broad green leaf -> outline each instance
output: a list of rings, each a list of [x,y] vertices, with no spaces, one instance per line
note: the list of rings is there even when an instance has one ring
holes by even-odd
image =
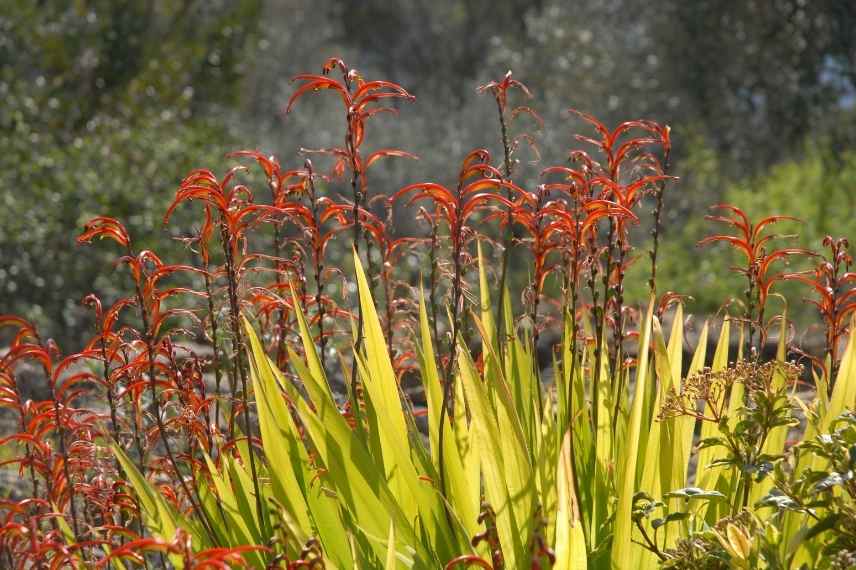
[[[102,547],[106,556],[110,560],[110,564],[114,566],[119,570],[127,570],[127,568],[119,557],[112,558],[112,548],[108,544],[104,544]]]
[[[431,560],[434,556],[417,540],[413,527],[406,517],[388,485],[382,464],[371,457],[363,440],[350,428],[330,397],[323,397],[311,408],[303,398],[294,398],[298,414],[320,462],[326,470],[325,479],[334,486],[340,506],[349,512],[352,519],[357,522],[365,533],[379,539],[371,544],[375,551],[375,555],[382,559],[386,553],[384,539],[387,535],[390,521],[394,519],[397,531],[396,540],[413,548],[417,556],[424,560]],[[292,353],[292,365],[306,386],[308,393],[324,394],[321,379],[310,373],[307,366],[296,364],[301,360]],[[261,353],[253,355],[260,361],[265,355]]]
[[[488,282],[486,267],[482,253],[481,242],[477,241],[479,276],[480,306],[481,322],[484,331],[482,335],[487,341],[488,345],[492,347],[496,345],[496,325],[494,321],[490,291],[490,286]],[[492,361],[485,359],[486,375],[490,367],[494,365]],[[483,353],[486,353],[486,348],[483,348]]]
[[[458,357],[460,373],[472,417],[472,425],[482,450],[480,454],[486,497],[496,513],[499,539],[509,568],[525,567],[526,561],[525,541],[531,529],[533,509],[534,485],[526,458],[526,454],[518,437],[511,435],[500,435],[500,424],[494,411],[485,385],[478,377],[473,363],[466,349],[461,344]]]
[[[305,487],[305,481],[298,481],[298,477],[308,462],[308,457],[299,438],[289,410],[282,396],[277,382],[263,348],[255,332],[248,322],[244,320],[244,326],[250,346],[250,376],[257,402],[258,418],[264,452],[272,468],[271,473],[274,495],[289,511],[295,518],[303,532],[309,533],[311,529],[310,517],[302,491]]]
[[[567,431],[564,436],[557,468],[557,479],[558,507],[556,511],[555,534],[555,550],[556,560],[553,570],[587,570],[587,548],[575,490],[571,431]]]
[[[809,423],[803,435],[803,441],[812,438],[819,433],[827,433],[832,423],[846,408],[856,409],[856,334],[851,333],[842,357],[828,404],[822,412],[816,425]],[[806,518],[803,514],[789,512],[785,514],[783,525],[783,535],[792,539],[784,542],[782,549],[783,555],[794,555],[792,566],[796,567],[801,564],[809,564],[811,560],[808,543],[800,538],[808,531]],[[819,457],[812,455],[807,457],[802,455],[795,471],[800,474],[806,470],[824,470],[826,461]],[[856,315],[851,320],[851,330],[856,330]]]
[[[476,433],[473,429],[467,417],[467,405],[461,405],[455,408],[455,421],[453,426],[454,436],[463,467],[465,484],[461,485],[460,494],[453,488],[453,505],[457,513],[463,520],[467,535],[470,538],[482,530],[478,519],[481,502],[481,467],[480,446]],[[456,401],[466,404],[466,396],[462,382],[455,382]]]
[[[707,347],[709,332],[709,324],[706,320],[697,341],[696,349],[687,372],[687,377],[691,377],[701,371],[705,364],[707,352]],[[684,456],[687,461],[684,472],[684,478],[685,482],[689,483],[689,463],[691,454],[695,424],[694,418],[686,418],[686,422],[680,422],[682,433]]]
[[[485,363],[484,384],[492,410],[495,414],[496,422],[508,432],[507,436],[501,439],[502,449],[507,458],[505,465],[508,470],[506,474],[512,486],[520,484],[523,480],[529,480],[530,471],[529,456],[520,416],[517,412],[511,390],[505,378],[501,372],[503,368],[499,365],[499,356],[487,342],[486,331],[479,318],[474,318],[474,323],[482,335],[483,347],[483,358]],[[471,358],[461,339],[459,343],[459,355],[464,353],[471,363]],[[488,366],[488,362],[493,362],[494,366]]]
[[[390,523],[389,532],[387,542],[387,552],[384,569],[386,570],[395,570],[396,566],[396,557],[394,524],[391,520]]]
[[[66,544],[66,545],[71,546],[75,545],[78,541],[73,530],[66,520],[65,516],[55,503],[51,502],[52,511],[57,515],[51,518],[56,522],[59,527]],[[82,562],[79,553],[73,553],[72,557],[78,565]]]
[[[317,351],[312,335],[305,318],[298,297],[292,286],[291,292],[294,306],[294,312],[296,316],[301,340],[304,348],[304,352],[310,372],[317,381],[306,387],[314,390],[308,394],[313,402],[317,402],[320,398],[326,397],[332,400],[333,398],[322,363]]]
[[[266,355],[252,327],[246,324],[250,344],[253,378],[261,385],[255,390],[259,397],[259,417],[265,452],[272,467],[271,476],[277,498],[295,518],[299,531],[303,533],[303,543],[315,528],[327,554],[338,566],[345,567],[353,564],[336,500],[328,496],[321,487],[321,480],[310,482],[316,475],[310,471],[310,460],[279,390],[290,386]],[[336,424],[341,428],[350,432],[330,396],[323,388],[323,378],[312,374],[299,356],[290,351],[289,356],[291,364],[307,388],[307,393],[314,393],[318,395],[317,409],[329,411],[329,424]],[[309,409],[295,390],[287,390],[293,402],[297,402],[298,408]],[[300,516],[294,515],[293,504],[300,506]],[[274,444],[268,445],[265,435]]]
[[[215,526],[221,527],[219,535],[228,535],[231,539],[229,544],[236,546],[243,545],[260,544],[264,542],[261,538],[261,534],[257,526],[257,519],[250,515],[241,512],[228,477],[222,475],[209,455],[203,451],[203,455],[212,481],[215,485],[217,506],[208,512],[212,520],[221,520],[223,524]],[[265,562],[260,552],[250,552],[245,556],[255,568],[265,568]]]
[[[635,491],[635,478],[638,449],[641,434],[643,402],[648,380],[649,366],[649,349],[652,317],[655,300],[652,295],[645,319],[641,326],[635,390],[628,427],[627,438],[619,462],[619,469],[616,473],[618,494],[618,500],[615,514],[614,533],[611,556],[612,567],[618,569],[632,568],[638,560],[642,548],[632,543],[632,502]]]
[[[447,528],[439,526],[445,518],[442,496],[420,478],[411,456],[410,439],[400,394],[400,388],[394,371],[381,324],[373,302],[369,285],[358,255],[354,252],[355,267],[363,320],[364,356],[356,354],[358,366],[373,414],[368,418],[376,427],[382,451],[382,461],[389,486],[408,520],[413,521],[419,515],[431,541],[442,555],[452,555],[454,539],[449,536]]]
[[[639,452],[639,460],[642,464],[642,476],[639,487],[652,496],[659,496],[670,487],[664,487],[663,478],[670,480],[671,476],[672,451],[667,445],[661,454],[661,431],[666,432],[663,436],[670,435],[663,427],[670,422],[650,421],[651,417],[643,419],[643,429],[648,425],[649,434],[647,446]],[[650,412],[655,417],[672,383],[671,374],[671,368],[659,319],[653,315],[651,324],[652,328],[654,351],[654,358],[656,378],[650,378],[658,388]]]
[[[611,494],[610,475],[616,470],[614,442],[618,440],[616,432],[625,430],[620,410],[617,417],[613,417],[615,408],[611,388],[612,380],[609,375],[608,358],[602,358],[599,384],[595,386],[592,378],[592,395],[597,412],[597,423],[594,427],[594,452],[592,456],[594,461],[592,469],[594,475],[591,480],[592,512],[590,534],[590,541],[595,544],[600,538],[598,533],[609,517],[608,505]],[[593,347],[588,361],[594,367],[598,366]],[[601,349],[603,354],[607,354],[605,341]]]
[[[682,456],[682,442],[676,436],[676,426],[674,417],[662,421],[652,420],[648,429],[648,443],[643,456],[640,451],[639,459],[644,462],[640,484],[640,489],[653,496],[661,496],[664,491],[683,486],[684,482],[679,474],[685,462]],[[654,368],[658,387],[651,412],[655,418],[669,390],[674,388],[679,382],[672,378],[673,370],[658,317],[654,316],[651,323],[652,327],[654,351]],[[640,559],[640,569],[656,567],[656,558],[651,552],[645,552]],[[670,529],[664,529],[667,534]]]
[[[712,488],[719,472],[709,468],[717,452],[715,448],[704,448],[699,451],[695,479],[695,485],[702,488]],[[723,322],[718,343],[714,355],[711,370],[715,372],[725,369],[728,365],[728,354],[730,338],[730,328],[731,320],[727,317]],[[700,440],[718,436],[718,427],[711,422],[701,422]]]
[[[682,372],[683,356],[684,329],[683,322],[683,305],[679,303],[676,308],[673,320],[671,331],[669,336],[667,353],[671,367],[671,376],[675,387],[679,386]]]
[[[371,291],[359,258],[355,253],[354,260],[363,320],[364,354],[365,352],[363,383],[377,417],[378,425],[377,432],[381,443],[382,459],[386,477],[408,519],[414,519],[418,509],[418,492],[413,492],[418,476],[410,456],[406,423],[399,394],[399,387],[386,345],[384,334],[371,295]],[[363,362],[357,354],[359,364]]]
[[[469,453],[470,443],[466,427],[465,404],[459,381],[453,388],[457,391],[456,397],[455,418],[445,418],[443,427],[444,435],[443,439],[445,472],[447,497],[464,526],[467,536],[473,536],[478,532],[479,494],[478,479],[474,487],[464,468],[462,447],[467,448],[464,453]],[[428,433],[435,473],[439,473],[439,425],[443,395],[437,367],[425,302],[424,293],[420,289],[420,367],[428,409]],[[475,467],[478,478],[478,464],[476,459]]]
[[[851,332],[844,354],[841,359],[827,410],[819,426],[821,432],[826,432],[832,421],[836,418],[847,408],[856,410],[856,333]],[[850,331],[856,331],[856,313],[851,319]]]

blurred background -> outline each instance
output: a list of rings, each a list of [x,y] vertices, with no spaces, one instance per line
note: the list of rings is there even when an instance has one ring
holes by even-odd
[[[396,146],[420,155],[420,162],[389,160],[372,174],[372,192],[390,192],[409,182],[453,179],[463,154],[483,145],[500,154],[495,104],[475,87],[510,70],[534,92],[533,106],[547,123],[536,135],[542,156],[537,166],[521,155],[520,182],[533,182],[542,166],[561,163],[585,126],[567,116],[569,106],[591,113],[612,126],[625,119],[648,118],[673,126],[673,172],[682,179],[668,191],[659,288],[692,293],[691,312],[714,312],[726,297],[742,293],[741,280],[728,274],[729,252],[696,249],[695,243],[714,228],[702,218],[709,205],[727,200],[757,215],[786,214],[801,217],[799,243],[818,249],[825,233],[856,238],[856,3],[848,0],[767,0],[738,2],[669,0],[465,0],[460,2],[365,0],[233,0],[4,0],[0,12],[0,312],[25,315],[70,349],[78,346],[81,332],[92,323],[79,301],[93,289],[110,301],[129,286],[125,272],[114,269],[115,248],[75,246],[74,239],[85,221],[100,213],[125,220],[136,241],[174,262],[187,261],[186,248],[175,240],[193,221],[180,218],[165,231],[161,219],[181,178],[196,166],[223,172],[231,163],[224,153],[248,147],[276,155],[286,168],[302,166],[301,147],[317,148],[339,143],[344,135],[338,101],[331,97],[305,98],[287,118],[281,112],[293,89],[288,79],[298,72],[318,72],[326,57],[339,56],[366,76],[400,82],[418,101],[401,107],[401,117],[379,119],[369,131],[367,147]],[[645,292],[645,263],[628,298]]]

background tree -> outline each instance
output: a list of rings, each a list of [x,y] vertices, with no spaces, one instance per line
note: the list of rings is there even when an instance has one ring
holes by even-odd
[[[497,133],[485,131],[496,111],[474,92],[477,86],[512,69],[533,91],[532,105],[550,125],[569,125],[537,133],[544,164],[561,162],[575,124],[559,119],[570,106],[614,123],[621,117],[648,118],[674,126],[672,168],[682,182],[665,196],[664,247],[672,249],[660,269],[664,288],[679,290],[712,270],[696,263],[697,273],[680,272],[704,231],[690,221],[712,204],[729,198],[753,216],[771,212],[754,198],[759,187],[780,187],[782,213],[804,218],[812,240],[824,232],[853,236],[856,222],[835,213],[852,207],[856,85],[856,7],[851,2],[788,0],[740,3],[624,0],[562,2],[555,0],[493,2],[478,0],[455,2],[407,1],[275,0],[148,2],[95,0],[6,3],[0,27],[0,309],[33,317],[52,335],[72,335],[87,324],[84,310],[72,301],[96,288],[107,293],[116,275],[104,270],[102,260],[77,255],[71,240],[75,228],[97,212],[128,218],[131,232],[165,244],[168,236],[147,230],[158,226],[162,200],[173,192],[182,173],[235,147],[255,147],[299,167],[299,146],[334,147],[344,136],[322,97],[306,103],[301,113],[282,118],[291,78],[297,71],[316,70],[332,54],[357,63],[364,76],[386,76],[416,94],[420,105],[403,107],[401,120],[378,117],[372,138],[380,146],[406,145],[421,161],[390,161],[378,166],[371,191],[388,193],[410,182],[429,178],[454,185],[456,173],[448,170],[449,158],[480,146],[501,155]],[[522,154],[514,177],[522,184],[534,183],[539,170]],[[691,310],[712,310],[720,297],[702,293]],[[170,230],[177,236],[194,230],[178,217]],[[333,180],[324,191],[348,195],[343,183]],[[816,200],[832,192],[837,201]],[[837,203],[832,212],[816,205]]]

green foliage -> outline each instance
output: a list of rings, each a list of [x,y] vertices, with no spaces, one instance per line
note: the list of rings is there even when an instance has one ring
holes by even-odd
[[[415,157],[385,144],[393,132],[379,115],[413,96],[396,82],[370,82],[335,56],[315,75],[303,75],[287,106],[312,91],[342,102],[335,131],[309,114],[305,122],[325,145],[296,171],[261,150],[232,154],[261,168],[266,186],[252,189],[241,167],[220,176],[203,168],[182,179],[167,219],[181,202],[195,201],[205,218],[173,217],[174,235],[192,248],[155,254],[161,189],[174,187],[189,164],[221,154],[232,133],[215,118],[218,106],[232,105],[260,9],[258,2],[80,2],[39,6],[16,2],[0,20],[0,88],[9,101],[0,111],[1,140],[9,149],[0,159],[5,207],[0,214],[0,286],[9,309],[55,323],[78,323],[76,300],[95,285],[110,303],[88,297],[99,325],[83,350],[66,357],[28,321],[0,314],[11,344],[0,360],[0,405],[17,427],[1,444],[15,450],[2,466],[18,468],[32,494],[2,501],[9,514],[0,531],[0,564],[204,568],[243,564],[256,568],[596,568],[777,568],[845,566],[853,553],[856,378],[856,333],[840,357],[854,305],[847,245],[838,241],[834,280],[809,282],[830,299],[828,366],[811,369],[817,395],[796,394],[803,370],[789,362],[790,313],[764,304],[776,272],[795,250],[775,249],[761,229],[786,218],[772,215],[753,226],[739,208],[727,206],[734,232],[708,237],[746,251],[747,303],[723,321],[708,369],[708,322],[695,342],[686,342],[683,306],[666,288],[695,292],[706,311],[744,285],[724,277],[729,260],[686,247],[707,231],[693,218],[663,252],[658,291],[656,251],[627,276],[639,230],[631,228],[653,195],[658,238],[661,214],[681,217],[705,205],[708,184],[759,220],[779,198],[777,213],[811,216],[806,245],[814,246],[828,224],[851,231],[853,196],[845,190],[856,168],[848,153],[819,150],[734,185],[735,157],[765,134],[752,132],[720,161],[707,142],[726,138],[697,135],[681,164],[672,154],[671,129],[649,120],[623,122],[613,130],[585,113],[576,114],[594,137],[576,135],[589,151],[570,150],[572,166],[548,166],[536,183],[517,151],[533,140],[511,122],[539,116],[529,107],[506,107],[508,88],[528,89],[509,74],[478,89],[495,97],[502,156],[498,167],[481,146],[467,155],[455,186],[416,182],[385,201],[382,189],[396,182],[367,169],[381,157]],[[128,219],[130,232],[115,218],[100,215],[84,225],[80,243],[106,238],[120,247],[114,261],[133,276],[133,293],[114,302],[123,286],[90,265],[108,258],[68,253],[64,230],[103,210]],[[431,232],[429,305],[414,276],[423,239],[394,228],[395,208],[416,206]],[[557,55],[591,35],[548,26],[563,10],[549,2],[524,25]],[[648,110],[631,61],[607,52],[593,79],[619,77],[634,108]],[[363,36],[376,17],[399,18],[399,11],[370,5],[343,10],[348,36]],[[517,49],[481,26],[450,67],[489,44],[506,54]],[[492,3],[480,1],[434,14],[454,16],[453,36],[470,27]],[[818,61],[836,62],[841,50],[811,43],[806,61],[789,67],[817,76]],[[770,315],[781,320],[776,354],[761,353]],[[627,34],[611,19],[595,26],[602,45]],[[798,25],[800,37],[832,26],[825,12]],[[804,203],[787,199],[805,184],[825,193]],[[749,9],[712,12],[747,22],[757,14]],[[648,308],[640,311],[624,298],[632,286]],[[347,244],[326,253],[326,243],[351,236],[352,266]],[[183,344],[188,332],[207,345],[202,352]],[[672,188],[673,173],[690,179],[682,194]],[[46,387],[47,396],[34,400],[21,388]],[[836,89],[823,89],[824,108],[835,104]],[[364,148],[367,121],[379,136]],[[420,59],[402,51],[408,74]],[[337,201],[341,188],[350,189],[354,203]],[[447,121],[430,105],[432,127]],[[802,116],[792,131],[802,136],[809,123]],[[748,31],[756,37],[769,22],[766,18]],[[561,340],[538,335],[561,328]],[[516,9],[493,10],[502,20]]]
[[[212,115],[215,107],[233,102],[245,52],[243,46],[254,27],[259,5],[253,0],[219,6],[197,3],[104,1],[40,3],[16,0],[5,4],[0,20],[0,171],[0,267],[0,304],[5,312],[24,314],[44,327],[45,334],[64,342],[78,336],[78,328],[87,322],[80,301],[95,285],[111,299],[122,289],[105,256],[80,256],[68,235],[94,214],[106,211],[122,216],[144,247],[164,244],[180,257],[180,245],[151,230],[160,226],[161,205],[199,156],[216,160],[232,147],[230,129]]]
[[[834,568],[837,560],[856,555],[856,456],[856,415],[849,410],[831,422],[830,431],[801,443],[785,461],[777,465],[775,475],[775,488],[758,504],[773,508],[780,516],[789,512],[806,520],[808,525],[799,538],[812,542],[804,547],[810,553],[810,557],[819,562],[819,567]]]
[[[856,230],[856,221],[852,215],[856,205],[856,193],[853,188],[856,183],[856,153],[838,153],[831,147],[829,142],[821,140],[811,145],[801,159],[789,161],[773,166],[765,174],[734,185],[727,190],[724,197],[726,202],[737,204],[744,208],[750,216],[759,216],[766,212],[774,211],[798,217],[803,221],[792,233],[799,233],[797,243],[803,246],[813,246],[821,241],[825,235],[853,235]]]
[[[331,567],[436,568],[455,558],[491,560],[499,549],[506,568],[529,568],[544,557],[557,556],[554,568],[621,567],[633,559],[635,567],[696,568],[783,568],[804,551],[814,558],[813,567],[828,568],[854,550],[856,421],[851,411],[829,423],[829,430],[788,450],[768,445],[776,428],[792,425],[793,397],[788,390],[795,372],[784,363],[742,363],[682,380],[673,388],[666,367],[651,367],[651,382],[668,390],[661,407],[644,405],[643,380],[630,401],[622,406],[614,441],[604,449],[591,437],[585,413],[570,413],[566,396],[574,387],[544,387],[542,410],[535,399],[516,400],[510,387],[535,381],[531,355],[514,339],[498,354],[489,328],[479,325],[487,356],[484,371],[476,368],[464,345],[458,351],[456,415],[447,428],[445,465],[439,466],[435,437],[427,448],[408,406],[397,389],[380,324],[358,258],[356,263],[365,319],[365,345],[359,357],[359,371],[366,396],[364,427],[353,430],[338,411],[304,320],[300,328],[307,356],[290,355],[295,377],[284,376],[272,363],[250,324],[246,324],[264,460],[261,478],[267,512],[255,513],[248,471],[228,455],[221,455],[219,468],[208,458],[213,487],[204,488],[206,510],[225,546],[271,544],[289,558],[306,552],[313,536],[319,541],[313,555]],[[684,416],[704,425],[713,422],[713,436],[698,443],[713,454],[709,466],[721,472],[712,490],[690,485],[689,457],[656,451],[651,428]],[[439,395],[424,302],[420,348],[430,418],[436,418]],[[139,476],[132,480],[148,506],[148,524],[156,534],[162,524],[184,524]],[[646,492],[635,472],[670,473],[676,467],[681,476],[665,479],[656,499]],[[482,522],[499,538],[489,547],[468,545]],[[590,488],[608,493],[607,511],[596,515],[593,501],[581,500]],[[592,383],[590,372],[577,368],[559,373],[560,382]],[[613,474],[607,485],[598,487],[592,462],[604,464]],[[772,483],[770,495],[752,503],[751,486]],[[852,340],[841,374],[848,375],[856,361]],[[790,511],[801,520],[789,534],[781,517]],[[446,468],[449,488],[441,489],[437,470]],[[746,400],[732,404],[737,384]],[[625,511],[621,496],[632,492]],[[527,421],[535,421],[536,430],[523,429]],[[680,320],[671,335],[682,335]],[[259,568],[264,558],[248,558]],[[123,457],[125,469],[136,469]],[[649,346],[644,334],[639,348]],[[481,514],[472,506],[482,501]],[[658,322],[649,312],[648,324]]]

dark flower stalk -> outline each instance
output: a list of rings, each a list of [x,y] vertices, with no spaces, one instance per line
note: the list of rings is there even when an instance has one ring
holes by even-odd
[[[612,283],[612,276],[614,268],[613,252],[619,247],[617,233],[618,235],[617,221],[610,216],[605,253],[605,270],[602,275],[603,295],[603,301],[596,324],[597,337],[596,358],[596,378],[599,377],[605,355],[610,363],[613,359],[616,346],[620,341],[616,321],[614,329],[614,343],[608,343],[608,321],[607,317],[611,300],[615,306],[616,290]],[[611,379],[614,384],[616,378],[616,370],[612,370]],[[603,354],[602,346],[605,341],[607,345],[607,355]]]
[[[569,279],[565,290],[570,292],[570,305],[571,337],[571,379],[573,379],[577,365],[577,349],[579,330],[576,316],[579,304],[580,252],[584,246],[582,238],[582,210],[581,205],[582,193],[575,184],[572,189],[574,231],[571,240],[571,258],[569,271],[567,271]],[[569,399],[568,410],[573,410],[573,390],[569,386],[568,395]]]
[[[6,395],[14,401],[14,407],[19,415],[20,433],[28,433],[28,406],[24,405],[19,384],[14,371],[13,364],[7,363],[17,349],[27,351],[25,340],[30,339],[35,342],[38,352],[43,352],[41,338],[36,328],[29,322],[18,317],[6,315],[0,315],[0,327],[7,325],[15,326],[18,330],[7,354],[0,358],[0,380],[4,385]],[[35,466],[36,458],[30,443],[25,441],[24,447],[32,489],[32,498],[40,499],[40,487]],[[35,513],[35,506],[29,509],[31,515]],[[43,368],[47,364],[43,362]]]
[[[133,402],[129,408],[130,417],[130,421],[132,425],[132,435],[134,442],[134,446],[137,452],[139,462],[138,466],[141,472],[145,472],[146,456],[146,446],[143,445],[142,436],[140,430],[143,415],[136,402]],[[121,347],[122,355],[122,361],[125,365],[131,361],[127,345]]]
[[[447,360],[443,372],[444,390],[439,423],[439,447],[438,452],[441,489],[445,493],[444,441],[443,426],[447,416],[451,416],[454,377],[452,371],[454,366],[457,342],[461,326],[459,315],[463,310],[463,254],[468,231],[467,221],[479,207],[491,202],[498,202],[507,207],[512,207],[511,201],[494,192],[482,192],[486,189],[497,190],[503,187],[522,191],[511,184],[500,179],[501,174],[490,163],[490,155],[485,149],[476,149],[467,155],[459,172],[457,188],[453,191],[437,183],[418,183],[409,185],[396,192],[389,200],[393,202],[405,195],[414,193],[410,203],[418,200],[429,199],[433,201],[437,212],[442,214],[448,224],[453,266],[451,304],[452,321]],[[473,183],[467,181],[474,177],[478,177]]]
[[[356,70],[348,68],[340,58],[330,58],[323,67],[322,75],[304,74],[298,75],[293,79],[303,83],[292,95],[285,110],[289,113],[295,102],[306,93],[327,90],[335,91],[342,100],[346,116],[345,148],[328,149],[323,151],[337,158],[336,171],[343,170],[346,162],[351,174],[353,235],[352,246],[356,254],[360,254],[360,239],[366,240],[366,257],[371,275],[370,279],[374,276],[372,256],[369,247],[370,242],[360,222],[360,212],[367,204],[366,170],[378,159],[392,156],[416,158],[410,154],[400,150],[386,149],[373,152],[364,159],[359,150],[365,138],[365,127],[368,119],[381,112],[395,113],[395,109],[388,107],[371,107],[375,103],[388,99],[414,100],[413,96],[399,85],[385,81],[365,81]],[[356,357],[352,363],[350,383],[351,399],[350,405],[357,425],[361,425],[357,367]],[[363,318],[359,294],[357,290],[357,330],[354,348],[356,355],[363,349]],[[328,76],[337,68],[344,79],[340,82]]]
[[[313,237],[313,275],[315,283],[315,301],[318,325],[318,330],[322,369],[326,371],[326,351],[327,339],[324,326],[325,310],[323,296],[324,287],[323,282],[323,257],[324,253],[323,242],[320,235]],[[322,229],[320,218],[318,197],[314,179],[314,173],[312,163],[308,158],[305,163],[313,223],[313,231],[320,233]]]
[[[438,461],[440,468],[440,484],[441,492],[446,496],[446,474],[444,458],[444,432],[443,427],[447,414],[451,417],[454,384],[452,373],[454,366],[456,351],[456,346],[460,325],[459,316],[463,310],[461,278],[462,272],[461,259],[462,241],[462,224],[457,224],[453,231],[452,243],[453,247],[452,256],[454,270],[452,282],[452,312],[451,333],[448,348],[448,356],[443,374],[444,386],[439,423],[438,444]],[[456,198],[460,204],[462,198],[461,193],[463,180],[459,180],[456,192]]]
[[[205,222],[202,227],[197,238],[204,271],[203,275],[208,317],[210,324],[212,355],[212,364],[215,380],[215,407],[213,423],[219,431],[222,399],[222,377],[219,328],[214,297],[214,285],[211,272],[209,243],[214,229],[211,211],[211,207],[205,206]]]
[[[380,273],[385,300],[385,334],[387,345],[387,351],[391,358],[394,358],[394,330],[393,325],[395,304],[394,291],[394,286],[391,273],[392,271],[392,260],[390,259],[391,249],[389,242],[391,236],[386,234],[390,229],[393,222],[392,217],[392,209],[388,207],[386,222],[380,225],[383,236],[383,243],[379,244],[382,256],[381,261],[382,267]]]
[[[94,308],[95,313],[96,323],[95,323],[98,342],[98,349],[100,353],[100,358],[102,362],[102,378],[105,388],[110,416],[110,427],[112,436],[114,441],[119,442],[120,432],[117,411],[115,389],[114,383],[111,381],[111,377],[110,359],[108,355],[106,340],[105,336],[106,332],[103,328],[99,330],[104,324],[102,306],[100,301],[93,293],[84,298],[83,304]],[[114,463],[118,473],[123,476],[123,471],[117,457]]]
[[[543,232],[546,216],[543,212],[547,190],[542,184],[538,189],[536,206],[535,210],[537,218],[534,234],[534,243],[533,251],[535,258],[535,268],[532,285],[532,311],[530,317],[532,323],[534,352],[537,352],[540,335],[540,328],[538,324],[538,317],[542,283],[545,277],[544,272],[545,258],[548,253],[542,243],[544,241]],[[536,376],[540,376],[540,371],[536,361],[535,370]]]
[[[649,284],[649,288],[652,294],[656,293],[657,262],[662,224],[662,218],[664,194],[666,181],[662,180],[657,183],[655,190],[655,206],[652,212],[654,219],[654,226],[652,230],[653,246],[650,253],[651,267]],[[670,127],[666,126],[661,129],[661,136],[663,149],[662,174],[668,175],[670,167],[671,144],[669,135],[670,133]]]
[[[55,426],[57,431],[58,441],[63,473],[67,486],[73,534],[76,542],[80,543],[81,539],[76,501],[75,483],[70,470],[70,456],[68,452],[66,410],[67,406],[65,402],[61,402],[57,388],[58,376],[49,366],[51,349],[45,349],[46,358],[42,361],[44,373],[48,383],[51,395]],[[48,346],[54,341],[48,340]],[[87,560],[85,554],[83,560]]]
[[[286,307],[282,307],[278,312],[279,314],[276,327],[276,361],[278,366],[283,367],[286,350],[286,338],[288,311]],[[275,276],[276,289],[281,291],[281,286],[283,282],[283,274],[285,270],[281,261],[282,249],[280,230],[280,223],[274,223],[274,237],[273,235],[274,247],[273,254],[276,259]]]
[[[161,415],[160,399],[157,389],[157,378],[155,362],[157,357],[156,342],[156,334],[143,290],[142,279],[153,279],[147,286],[153,288],[156,281],[146,274],[144,264],[153,259],[159,264],[157,257],[149,250],[135,255],[127,229],[117,220],[105,217],[97,217],[85,225],[83,234],[78,237],[78,243],[90,243],[93,238],[98,237],[111,239],[122,245],[127,254],[123,261],[128,264],[132,272],[136,299],[142,323],[141,337],[144,344],[148,379],[148,387],[151,397],[151,413],[155,419],[160,439],[164,447],[168,461],[184,492],[209,535],[216,541],[212,528],[205,512],[196,501],[181,473],[167,433],[165,424]]]
[[[352,245],[354,251],[359,257],[361,237],[366,243],[366,255],[369,266],[369,280],[370,288],[373,281],[373,265],[371,261],[371,253],[368,249],[369,241],[363,231],[359,213],[366,198],[366,194],[362,184],[363,179],[357,154],[356,134],[354,130],[354,118],[351,110],[348,109],[346,139],[346,150],[350,159],[352,198],[353,202],[352,213],[353,226]],[[356,338],[354,344],[354,358],[352,364],[350,380],[351,386],[351,407],[357,427],[362,424],[361,409],[359,400],[357,359],[362,350],[364,341],[364,318],[359,288],[355,291],[357,318]],[[348,93],[353,92],[349,74],[345,73],[345,83]]]
[[[625,328],[624,315],[624,289],[623,285],[627,263],[627,256],[631,248],[624,237],[617,238],[618,258],[615,265],[616,277],[616,282],[614,286],[615,304],[614,318],[615,320],[615,328],[614,351],[612,363],[612,370],[621,376],[622,372],[623,345]]]
[[[429,221],[431,227],[430,248],[430,253],[429,302],[430,306],[432,323],[433,345],[439,347],[440,345],[439,339],[437,310],[438,282],[438,257],[439,237],[438,232],[439,226],[437,218],[438,213],[435,207],[435,213],[432,215],[423,210],[423,217]]]
[[[599,271],[598,248],[596,236],[592,235],[589,239],[588,254],[589,259],[587,264],[589,268],[587,285],[591,293],[592,303],[592,309],[594,313],[595,337],[595,358],[592,388],[592,406],[593,424],[597,430],[599,418],[600,391],[603,329],[602,310],[599,306],[599,291],[597,287],[597,280]]]
[[[211,325],[211,343],[213,352],[212,359],[212,363],[215,379],[215,409],[213,421],[214,424],[219,430],[222,395],[222,382],[221,357],[220,353],[218,327],[215,304],[214,303],[212,282],[211,277],[208,271],[209,267],[206,264],[204,276],[204,283],[207,300],[207,307],[208,315]]]
[[[496,316],[497,335],[499,355],[503,354],[505,342],[505,336],[511,333],[511,331],[505,331],[504,305],[507,285],[506,283],[512,243],[513,227],[513,213],[512,208],[508,206],[506,217],[506,227],[503,237],[503,250],[500,273],[499,286],[499,297]],[[505,180],[510,181],[512,172],[511,151],[508,135],[504,104],[497,96],[497,104],[503,150],[503,174]],[[506,197],[511,200],[511,190],[506,188]]]
[[[501,81],[493,81],[479,87],[477,91],[481,93],[489,91],[493,94],[497,107],[501,141],[503,149],[503,164],[502,181],[510,184],[513,167],[512,154],[512,144],[509,138],[506,110],[508,101],[508,91],[513,88],[520,90],[526,97],[531,97],[531,93],[524,84],[512,78],[512,72],[508,71]],[[504,349],[506,335],[510,335],[513,331],[506,331],[504,310],[506,290],[506,283],[512,243],[513,229],[513,206],[509,204],[506,209],[505,231],[503,237],[503,250],[499,283],[499,299],[496,314],[498,348],[501,362]],[[506,185],[506,199],[510,203],[513,196],[511,187]],[[525,111],[535,115],[531,109]],[[516,109],[514,114],[520,111]]]

